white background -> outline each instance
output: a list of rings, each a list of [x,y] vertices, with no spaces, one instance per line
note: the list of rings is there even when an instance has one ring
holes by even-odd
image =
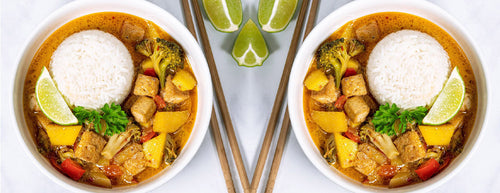
[[[298,8],[295,16],[286,30],[275,34],[263,33],[271,53],[263,66],[254,68],[239,67],[231,57],[230,52],[237,33],[226,34],[216,31],[205,18],[205,23],[232,118],[249,178],[251,179],[270,114],[288,50],[298,13]],[[12,93],[12,88],[18,57],[27,38],[42,20],[55,10],[69,2],[68,0],[39,1],[29,0],[18,0],[12,1],[2,0],[1,5],[1,47],[0,144],[0,179],[0,192],[68,192],[44,176],[31,162],[21,147],[15,132],[16,126],[12,115],[8,115],[11,101],[7,101]],[[499,103],[494,100],[498,98],[500,76],[497,76],[500,57],[498,46],[500,42],[500,0],[431,0],[436,4],[451,14],[461,23],[477,42],[482,53],[485,68],[493,76],[489,78],[493,95],[489,108],[494,109],[489,113],[484,137],[479,148],[465,168],[449,181],[434,191],[438,192],[500,192],[500,157],[498,149],[500,141]],[[226,192],[224,180],[219,164],[212,133],[208,132],[202,145],[195,157],[176,177],[152,192]],[[347,192],[343,188],[328,180],[307,159],[300,148],[292,131],[288,138],[275,187],[275,192],[297,193],[302,192]],[[322,0],[319,7],[316,24],[333,11],[349,1],[343,0]],[[184,22],[180,0],[156,0],[152,1]],[[257,22],[258,0],[242,0],[244,13],[244,21],[250,18]],[[242,191],[236,171],[232,173],[238,193]],[[265,184],[267,177],[263,177],[260,184]],[[275,133],[274,148],[279,133]],[[226,151],[230,150],[227,141],[225,141]],[[269,157],[268,163],[272,160],[274,150]],[[232,156],[228,153],[228,157],[232,163]],[[264,175],[268,174],[267,166]],[[233,164],[232,170],[237,171]],[[222,132],[224,139],[226,133]]]

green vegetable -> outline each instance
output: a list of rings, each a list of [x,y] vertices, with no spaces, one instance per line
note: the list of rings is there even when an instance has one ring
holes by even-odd
[[[372,121],[374,125],[377,132],[391,136],[396,134],[394,126],[396,119],[400,121],[398,129],[398,133],[404,133],[406,130],[408,124],[422,124],[422,120],[426,115],[428,110],[425,107],[421,106],[413,110],[406,110],[399,113],[400,108],[395,104],[389,105],[387,102],[385,105],[381,105],[378,111],[375,112],[374,117]]]
[[[327,75],[335,73],[335,79],[336,87],[339,88],[340,86],[340,81],[345,72],[347,68],[348,61],[353,57],[364,51],[365,47],[362,43],[355,39],[347,39],[342,38],[332,41],[326,42],[319,48],[316,54],[317,68],[322,69]]]
[[[164,88],[165,80],[167,73],[171,74],[175,74],[178,68],[184,68],[184,53],[181,47],[176,43],[172,41],[168,41],[160,38],[156,38],[155,40],[145,39],[138,44],[135,48],[137,52],[149,57],[153,63],[153,66],[156,74],[157,74],[160,81],[161,88]]]
[[[73,109],[73,113],[77,118],[79,124],[86,124],[93,123],[95,131],[98,133],[100,133],[102,129],[101,120],[103,120],[106,124],[106,129],[104,133],[106,135],[111,136],[116,133],[120,133],[124,131],[129,121],[125,112],[122,110],[120,105],[116,105],[113,103],[110,105],[106,104],[100,109],[102,113],[96,110],[88,110],[83,107],[79,106]]]

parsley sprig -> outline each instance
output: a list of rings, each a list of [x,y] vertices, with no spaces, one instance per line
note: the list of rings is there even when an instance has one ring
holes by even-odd
[[[79,106],[73,109],[73,114],[77,117],[79,124],[87,123],[85,124],[93,123],[95,131],[98,133],[100,133],[102,129],[101,120],[103,120],[106,124],[106,129],[104,133],[105,135],[112,136],[113,134],[120,133],[124,131],[129,121],[125,112],[122,110],[120,105],[116,105],[113,103],[110,105],[106,104],[101,108],[101,112],[94,110],[88,110],[83,107]]]
[[[424,107],[420,106],[415,109],[411,110],[406,110],[399,113],[400,109],[396,104],[392,104],[392,106],[387,103],[385,105],[381,105],[378,111],[375,112],[374,117],[372,121],[374,125],[377,132],[391,136],[396,134],[394,127],[396,120],[400,121],[398,130],[400,131],[397,133],[405,133],[408,124],[422,124],[422,121],[426,114],[428,110]]]

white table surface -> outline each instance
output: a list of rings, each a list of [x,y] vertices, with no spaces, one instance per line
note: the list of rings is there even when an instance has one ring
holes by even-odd
[[[237,33],[226,34],[216,31],[205,18],[205,22],[225,94],[236,131],[249,179],[253,173],[281,75],[298,11],[286,30],[276,34],[263,33],[271,53],[262,67],[252,68],[238,67],[230,55],[232,45]],[[19,0],[13,1],[1,0],[1,50],[0,141],[0,187],[0,192],[68,192],[64,188],[51,181],[38,170],[21,147],[15,132],[16,127],[14,117],[9,114],[10,102],[14,75],[17,65],[18,57],[27,38],[40,22],[52,12],[70,1],[67,0],[40,1],[30,0]],[[500,76],[496,76],[500,62],[500,55],[498,50],[500,27],[500,0],[431,0],[436,4],[446,10],[462,24],[477,42],[482,52],[485,68],[495,77],[489,77],[493,95],[488,124],[478,150],[463,170],[449,181],[434,191],[437,192],[500,192],[500,155],[497,149],[500,145],[499,103],[494,100],[499,97],[499,86]],[[226,192],[224,180],[219,164],[212,133],[208,132],[196,156],[176,177],[152,192]],[[297,193],[304,192],[348,192],[346,190],[327,179],[312,165],[301,150],[292,131],[288,138],[275,187],[275,192]],[[180,0],[155,0],[154,3],[171,13],[182,22],[184,21]],[[316,23],[340,6],[348,2],[347,0],[321,0]],[[244,22],[250,17],[257,22],[258,0],[243,0]],[[242,192],[237,173],[232,172],[238,192]],[[274,149],[278,134],[276,133],[272,148]],[[230,152],[227,140],[225,140],[226,151]],[[267,177],[263,177],[260,184],[265,184]],[[272,160],[273,150],[269,157],[268,163]],[[232,155],[227,155],[232,164]],[[235,165],[231,165],[233,171],[236,171]],[[269,173],[267,166],[264,175]],[[226,133],[222,132],[224,139]]]

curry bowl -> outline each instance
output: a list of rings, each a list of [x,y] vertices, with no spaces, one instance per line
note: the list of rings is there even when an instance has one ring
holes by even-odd
[[[293,130],[302,149],[313,165],[332,181],[346,189],[355,192],[396,192],[429,191],[443,184],[460,171],[478,148],[483,132],[486,121],[487,109],[490,97],[489,87],[486,74],[477,45],[462,26],[452,17],[443,10],[435,5],[426,1],[401,1],[391,0],[375,1],[362,0],[351,2],[332,12],[314,28],[305,40],[296,55],[290,77],[288,88],[288,106]],[[475,111],[475,120],[470,125],[471,130],[463,145],[463,150],[442,170],[431,178],[419,182],[391,188],[372,185],[356,180],[329,164],[315,140],[319,138],[312,134],[309,125],[313,124],[322,129],[321,133],[330,136],[335,136],[335,144],[337,144],[337,137],[356,141],[345,133],[341,133],[332,128],[332,135],[321,126],[327,124],[310,120],[309,103],[308,93],[312,92],[305,80],[314,70],[312,66],[316,66],[317,50],[326,42],[340,37],[346,30],[349,22],[358,19],[364,22],[363,17],[382,13],[410,14],[431,22],[450,36],[464,53],[465,59],[469,61],[471,70],[462,72],[466,77],[468,72],[475,77],[475,85],[477,96],[477,107]],[[333,111],[341,109],[331,103]],[[330,84],[325,75],[325,84]],[[319,89],[315,92],[324,92]],[[345,116],[350,117],[347,111]],[[342,88],[342,93],[347,92]],[[317,67],[317,71],[323,70]],[[327,71],[322,71],[328,75]],[[367,88],[371,85],[367,83]],[[363,175],[361,171],[358,175]],[[365,182],[370,181],[365,178]],[[332,162],[336,164],[337,160]]]
[[[143,192],[150,191],[171,179],[185,167],[194,156],[201,144],[207,131],[212,107],[212,86],[209,72],[205,57],[197,42],[185,26],[169,13],[157,6],[146,1],[136,1],[132,0],[120,1],[104,1],[92,0],[90,1],[75,1],[67,4],[51,14],[36,29],[26,43],[18,61],[18,65],[14,81],[13,91],[12,112],[15,115],[19,141],[33,162],[45,175],[56,183],[73,192]],[[156,173],[135,184],[110,188],[104,188],[84,183],[80,183],[69,178],[55,168],[48,159],[38,152],[36,136],[29,131],[25,115],[27,110],[23,106],[25,81],[32,61],[40,47],[49,37],[64,25],[80,17],[102,12],[111,12],[130,15],[153,23],[183,48],[183,56],[190,64],[189,72],[194,76],[196,81],[195,85],[196,91],[191,94],[196,99],[191,106],[195,106],[194,112],[190,112],[193,116],[189,121],[191,129],[186,136],[180,151],[175,160]],[[134,90],[132,85],[130,90]]]

